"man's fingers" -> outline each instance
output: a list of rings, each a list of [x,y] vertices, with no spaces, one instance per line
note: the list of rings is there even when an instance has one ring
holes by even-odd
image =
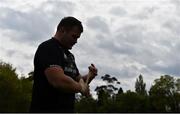
[[[95,66],[92,64],[90,65],[92,66],[87,67],[90,69],[88,70],[95,71],[97,70]]]
[[[95,67],[94,64],[91,64],[91,66]]]
[[[95,74],[97,74],[97,68],[93,65],[95,64],[90,64],[92,65],[88,67],[90,71],[94,73]]]

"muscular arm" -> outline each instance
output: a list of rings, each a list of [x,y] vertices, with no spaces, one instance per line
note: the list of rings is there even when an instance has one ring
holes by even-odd
[[[71,92],[76,93],[81,91],[81,87],[79,83],[75,81],[71,78],[69,76],[65,75],[63,69],[60,67],[59,67],[55,66],[57,67],[52,67],[48,68],[45,70],[45,74],[47,78],[48,82],[56,88],[58,88],[67,92]]]
[[[76,79],[78,82],[81,78],[85,81],[83,82],[86,82],[88,75],[89,74],[87,74],[83,76],[79,75]],[[90,78],[88,82],[88,85],[92,80],[93,78]]]

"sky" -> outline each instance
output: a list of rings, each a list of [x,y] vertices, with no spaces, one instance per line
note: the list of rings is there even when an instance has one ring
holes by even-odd
[[[100,78],[104,75],[108,74],[116,78],[122,83],[118,86],[123,88],[123,90],[134,90],[136,80],[140,74],[142,75],[146,84],[146,88],[149,89],[155,79],[160,78],[161,75],[167,74],[175,77],[176,78],[180,78],[180,56],[179,52],[180,48],[180,0],[0,0],[0,60],[11,64],[16,68],[16,72],[21,75],[26,75],[33,70],[33,60],[36,49],[40,43],[51,38],[55,34],[56,28],[61,19],[66,16],[73,16],[80,20],[84,27],[84,31],[81,36],[81,37],[71,51],[74,55],[76,59],[76,63],[82,75],[88,73],[88,66],[93,62],[98,69],[98,75],[95,80],[94,79],[90,85],[92,92],[95,87],[105,84]]]

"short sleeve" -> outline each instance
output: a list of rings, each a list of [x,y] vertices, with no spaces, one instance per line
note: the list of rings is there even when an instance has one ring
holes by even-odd
[[[63,51],[59,48],[55,46],[47,45],[40,45],[37,50],[35,55],[34,64],[36,68],[41,68],[39,69],[44,70],[49,67],[54,66],[58,66],[63,67]]]

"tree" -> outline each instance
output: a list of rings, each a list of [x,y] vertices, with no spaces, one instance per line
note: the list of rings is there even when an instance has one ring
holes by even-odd
[[[111,77],[109,74],[105,74],[105,75],[101,77],[102,80],[107,82],[107,84],[105,85],[97,86],[95,90],[97,92],[98,98],[99,100],[99,96],[100,98],[103,94],[104,95],[108,98],[108,97],[112,97],[113,95],[113,93],[114,95],[116,90],[117,92],[118,88],[115,87],[114,84],[116,81],[116,84],[120,84],[120,83],[115,77]]]
[[[161,76],[160,79],[157,79],[153,82],[156,83],[151,87],[149,92],[151,101],[152,101],[152,106],[159,112],[178,112],[179,110],[179,105],[180,105],[178,88],[179,82],[179,78],[177,81],[172,77],[168,75],[163,75],[165,76]]]
[[[122,94],[123,93],[123,89],[120,87],[118,91],[118,94]]]
[[[101,77],[102,80],[108,83],[106,85],[102,85],[102,86],[96,88],[95,91],[97,91],[97,92],[102,89],[103,90],[109,94],[111,97],[115,92],[116,91],[119,89],[115,87],[114,84],[117,83],[115,84],[120,84],[120,83],[115,77],[111,77],[109,74],[105,74],[105,75]]]
[[[175,83],[175,84],[176,89],[175,87],[176,91],[180,93],[180,79],[177,79]]]
[[[93,99],[92,96],[86,97],[82,96],[78,96],[78,100],[76,100],[75,105],[75,112],[82,113],[90,113],[97,112],[97,105],[96,100]]]
[[[34,81],[33,80],[34,71],[32,71],[28,73],[28,78],[26,78],[30,81]]]
[[[17,70],[11,66],[13,65],[7,63],[1,62],[0,63],[0,112],[13,112],[15,111],[15,107],[16,97],[18,94],[17,92],[18,88],[18,84],[17,86],[18,80],[17,75],[15,71]]]
[[[98,111],[99,112],[109,112],[113,111],[113,107],[114,108],[112,104],[113,102],[115,93],[118,89],[119,88],[115,87],[115,84],[120,84],[120,83],[115,77],[111,77],[109,74],[106,74],[100,78],[108,84],[105,85],[97,86],[95,90],[97,93],[98,98],[97,101],[97,105],[99,106]]]
[[[115,107],[116,111],[114,112],[146,112],[150,111],[148,109],[148,105],[147,98],[146,96],[142,96],[136,93],[129,90],[126,92],[121,94],[117,94],[116,100],[115,101],[115,105],[114,105],[116,108]]]
[[[30,93],[31,94],[32,83],[30,81],[23,77],[20,79],[19,79],[17,74],[16,73],[16,69],[12,67],[12,65],[7,63],[1,62],[0,63],[0,112],[26,112],[29,110],[29,106],[31,97]]]
[[[29,79],[32,77],[26,77],[28,78],[24,77],[21,77],[19,80],[19,88],[18,88],[20,93],[19,94],[21,95],[17,96],[19,98],[17,98],[19,103],[18,112],[28,112],[29,110],[31,100],[32,92],[32,85],[33,81]]]
[[[143,95],[147,95],[147,92],[145,88],[146,88],[146,85],[143,80],[143,76],[140,74],[138,79],[136,80],[135,85],[135,90],[138,94]]]

